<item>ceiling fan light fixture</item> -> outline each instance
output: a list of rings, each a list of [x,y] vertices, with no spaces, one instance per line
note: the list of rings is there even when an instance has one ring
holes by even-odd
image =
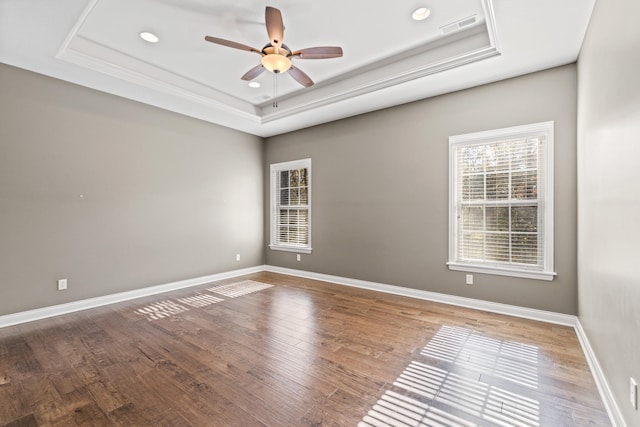
[[[144,31],[139,33],[140,38],[147,42],[152,43],[157,43],[159,40],[158,36],[150,32]]]
[[[262,85],[258,82],[252,81],[253,82],[249,82],[248,85],[249,86],[252,88],[258,88]]]
[[[278,54],[268,54],[263,56],[261,61],[263,66],[268,70],[274,73],[283,73],[287,71],[291,68],[291,63],[290,59],[282,55]]]
[[[314,84],[313,80],[299,68],[293,66],[291,60],[295,58],[300,59],[321,59],[338,58],[343,56],[343,48],[336,46],[321,46],[302,49],[294,52],[282,42],[284,34],[284,26],[281,13],[277,8],[266,6],[265,11],[265,22],[270,41],[260,50],[244,44],[233,41],[211,36],[205,36],[205,41],[232,48],[255,53],[261,55],[261,63],[253,67],[240,78],[245,81],[251,81],[267,70],[274,74],[274,89],[276,85],[275,75],[286,72],[297,82],[307,88]]]
[[[412,14],[412,18],[417,21],[419,21],[424,20],[428,18],[431,12],[428,8],[424,7],[420,7],[415,10]]]

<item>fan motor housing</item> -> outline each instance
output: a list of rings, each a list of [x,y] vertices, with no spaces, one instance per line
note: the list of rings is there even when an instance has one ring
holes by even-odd
[[[292,66],[290,58],[291,54],[291,50],[286,45],[282,44],[279,48],[275,47],[270,44],[268,44],[263,47],[262,52],[264,55],[261,60],[262,65],[271,72],[276,73],[283,73],[289,70]]]

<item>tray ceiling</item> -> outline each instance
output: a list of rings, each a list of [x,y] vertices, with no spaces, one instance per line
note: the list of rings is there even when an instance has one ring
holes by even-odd
[[[260,62],[260,55],[203,41],[205,35],[223,38],[261,49],[268,41],[264,20],[265,3],[250,0],[244,2],[193,0],[67,0],[59,3],[43,0],[4,0],[0,5],[0,58],[3,62],[261,136],[268,136],[472,86],[572,62],[577,58],[594,1],[566,0],[560,5],[553,1],[471,0],[442,1],[350,2],[327,0],[322,2],[272,1],[268,5],[281,9],[285,27],[284,43],[295,50],[315,46],[342,46],[344,57],[320,60],[294,60],[295,66],[305,71],[317,84],[305,89],[285,73],[276,76],[266,71],[254,80],[261,85],[254,89],[239,77]],[[429,7],[431,14],[425,21],[414,21],[410,14],[419,6]],[[143,31],[153,32],[160,39],[156,44],[143,41],[138,35]],[[274,84],[278,86],[274,100]]]

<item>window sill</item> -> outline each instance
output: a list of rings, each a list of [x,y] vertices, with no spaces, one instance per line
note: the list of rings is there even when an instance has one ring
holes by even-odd
[[[274,245],[270,244],[269,247],[272,250],[300,253],[309,254],[313,251],[310,247],[284,246],[285,245]]]
[[[477,273],[491,274],[539,280],[552,281],[558,273],[553,272],[518,269],[513,269],[495,266],[468,264],[448,262],[447,265],[450,270]]]

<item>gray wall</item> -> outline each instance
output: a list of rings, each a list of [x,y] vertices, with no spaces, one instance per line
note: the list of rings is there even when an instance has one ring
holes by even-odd
[[[640,2],[627,0],[597,1],[578,64],[579,87],[578,102],[578,171],[579,191],[578,196],[579,240],[579,318],[601,365],[620,409],[629,426],[640,426],[640,412],[633,410],[629,402],[629,377],[633,376],[640,383],[640,280],[637,268],[640,237],[640,26],[636,23],[640,12]]]
[[[262,139],[152,107],[0,64],[0,315],[262,264],[264,260],[263,224]],[[56,291],[58,278],[68,278],[68,291]],[[243,261],[235,262],[235,253],[240,253]]]
[[[265,194],[268,195],[268,164],[309,157],[312,161],[313,221],[312,239],[313,253],[296,262],[294,253],[266,250],[266,264],[492,301],[570,314],[577,313],[576,275],[576,66],[570,65],[335,122],[267,139],[265,155]],[[446,264],[448,253],[448,137],[452,135],[546,121],[555,120],[555,269],[559,276],[552,282],[476,274],[474,286],[465,285],[465,273],[448,271]],[[265,196],[265,238],[268,242],[269,200]]]

